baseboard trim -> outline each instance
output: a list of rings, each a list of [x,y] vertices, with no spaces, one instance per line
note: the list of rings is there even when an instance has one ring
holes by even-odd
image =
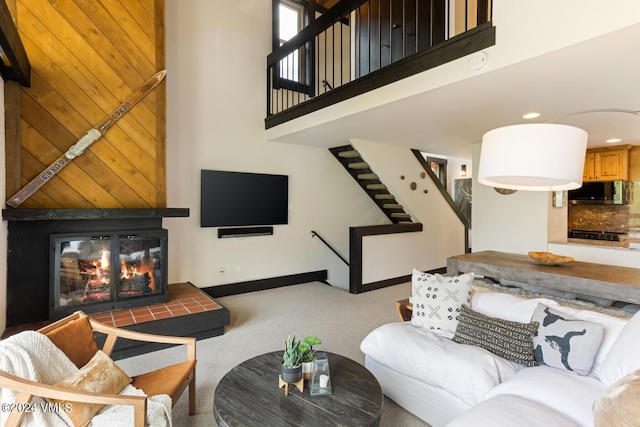
[[[317,271],[276,277],[236,283],[216,286],[212,286],[199,289],[215,299],[216,298],[233,295],[288,286],[316,281],[326,283],[328,275],[327,270],[321,270]]]

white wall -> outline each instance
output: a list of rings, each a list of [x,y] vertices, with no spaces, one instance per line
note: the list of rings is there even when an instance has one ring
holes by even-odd
[[[423,271],[446,266],[446,257],[464,253],[465,235],[464,226],[429,177],[422,178],[421,174],[424,170],[410,149],[363,140],[351,140],[352,144],[396,199],[415,220],[423,224],[423,231],[418,233],[399,234],[388,236],[368,236],[363,239],[363,283],[411,274],[412,267]],[[412,190],[410,185],[416,182],[416,189]]]
[[[386,219],[326,149],[268,142],[265,137],[266,95],[265,59],[271,49],[271,2],[262,0],[222,1],[199,0],[166,0],[167,89],[167,171],[168,207],[190,207],[191,217],[164,219],[164,226],[169,229],[169,282],[189,281],[202,287],[329,269],[329,281],[344,288],[348,287],[346,266],[316,238],[311,238],[311,230],[316,230],[342,254],[348,258],[348,227],[354,225],[372,225],[386,223]],[[200,169],[212,169],[289,175],[289,224],[275,226],[274,236],[217,239],[217,228],[200,228],[199,223]]]
[[[540,192],[520,191],[507,195],[500,194],[491,187],[479,183],[475,176],[472,183],[473,200],[472,205],[472,230],[473,252],[488,250],[525,254],[529,251],[547,251],[548,217],[550,197],[549,192]],[[481,144],[476,144],[473,148],[473,161],[475,165],[479,164]]]

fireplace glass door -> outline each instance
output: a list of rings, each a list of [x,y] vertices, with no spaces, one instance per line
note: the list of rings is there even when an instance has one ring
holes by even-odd
[[[167,231],[163,229],[132,232],[113,232],[65,235],[52,235],[50,239],[53,252],[51,259],[52,263],[50,318],[54,319],[62,317],[77,310],[82,310],[88,313],[146,305],[166,301],[167,273]]]

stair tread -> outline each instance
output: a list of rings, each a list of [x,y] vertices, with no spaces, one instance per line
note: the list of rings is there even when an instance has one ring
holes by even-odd
[[[338,156],[344,158],[349,158],[360,157],[360,153],[358,151],[354,150],[349,150],[351,151],[343,151],[338,153]]]
[[[374,198],[381,200],[388,200],[395,199],[395,198],[392,194],[386,193],[382,193],[384,194],[375,194]]]
[[[380,178],[375,174],[373,173],[364,173],[366,174],[361,174],[357,175],[357,178],[363,180],[376,180]]]
[[[367,189],[372,190],[385,190],[387,189],[386,185],[382,184],[368,184],[366,187]]]
[[[364,162],[352,162],[354,163],[349,163],[347,166],[352,169],[365,169],[370,168],[368,163]]]
[[[392,212],[391,217],[398,218],[410,218],[410,215],[406,213],[393,213]]]
[[[398,204],[383,204],[383,208],[386,209],[402,209],[402,205]]]

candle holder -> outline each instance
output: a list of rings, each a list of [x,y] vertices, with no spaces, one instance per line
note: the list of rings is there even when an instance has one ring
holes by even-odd
[[[309,387],[311,396],[320,395],[327,395],[332,394],[331,380],[330,376],[329,363],[326,353],[316,353],[311,368],[311,379]]]

